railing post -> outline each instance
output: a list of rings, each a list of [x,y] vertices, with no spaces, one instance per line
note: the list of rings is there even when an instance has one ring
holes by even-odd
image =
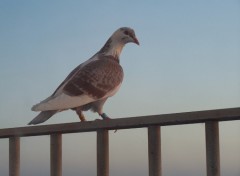
[[[97,131],[97,176],[109,176],[109,139],[108,130],[102,129]]]
[[[62,134],[51,134],[50,143],[50,153],[51,169],[50,167],[51,172],[51,176],[62,176]]]
[[[148,127],[148,148],[149,166],[149,176],[161,176],[161,139],[160,126],[150,126],[152,127]]]
[[[19,176],[20,174],[20,138],[18,137],[12,137],[10,138],[9,139],[9,176]]]
[[[207,176],[220,176],[220,159],[219,140],[219,126],[217,121],[210,121],[212,122],[207,122],[205,123],[206,147],[206,152]]]

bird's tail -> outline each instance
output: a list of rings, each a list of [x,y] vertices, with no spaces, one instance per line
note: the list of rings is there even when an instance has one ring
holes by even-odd
[[[28,125],[32,125],[33,123],[33,125],[45,122],[47,120],[56,113],[59,111],[57,110],[51,110],[47,111],[43,111],[38,114],[33,120],[28,123]]]

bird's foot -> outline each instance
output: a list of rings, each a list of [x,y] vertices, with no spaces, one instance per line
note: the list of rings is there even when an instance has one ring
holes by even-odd
[[[81,122],[87,121],[86,120],[84,114],[83,115],[82,111],[78,110],[76,110],[76,112]]]
[[[104,119],[102,120],[111,120],[111,118],[106,115],[108,114],[103,113],[102,114],[98,114]],[[115,134],[117,131],[117,129],[115,129],[114,132]],[[97,119],[95,120],[99,120],[101,119]]]
[[[81,122],[82,122],[86,121],[85,116],[79,116]]]
[[[109,116],[105,113],[101,113],[103,114],[99,114],[103,119],[104,120],[110,120],[112,118],[108,117]]]

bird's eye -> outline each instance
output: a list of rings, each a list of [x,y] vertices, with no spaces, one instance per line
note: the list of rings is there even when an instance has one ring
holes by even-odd
[[[124,31],[125,36],[126,35],[127,35],[131,34],[127,31]]]

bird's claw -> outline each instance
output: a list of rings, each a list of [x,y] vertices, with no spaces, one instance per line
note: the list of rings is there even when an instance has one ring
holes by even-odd
[[[103,114],[99,114],[104,120],[108,120],[112,118],[108,117],[109,116],[105,113],[101,113]]]
[[[106,120],[110,120],[112,118],[107,117],[106,118],[100,119],[95,119],[95,121]]]

